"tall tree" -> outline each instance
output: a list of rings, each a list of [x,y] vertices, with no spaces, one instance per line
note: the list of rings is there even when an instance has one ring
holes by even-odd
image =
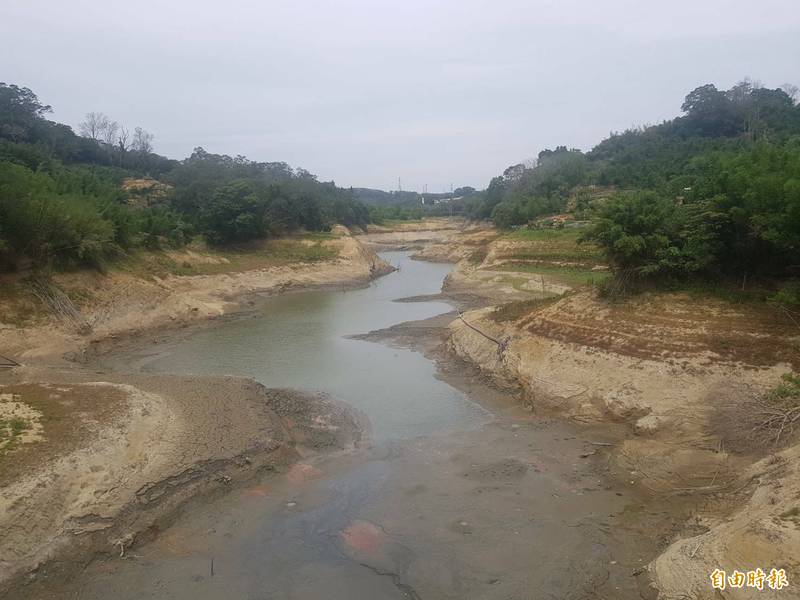
[[[28,88],[0,82],[0,137],[5,137],[17,142],[27,139],[30,130],[34,123],[53,110],[50,106],[41,103],[35,93]]]
[[[81,135],[97,142],[104,141],[104,138],[111,122],[109,118],[103,112],[88,112],[84,121],[79,124],[79,131]]]
[[[150,154],[153,150],[152,142],[155,136],[140,127],[135,127],[132,142],[132,149],[137,152],[144,154]]]

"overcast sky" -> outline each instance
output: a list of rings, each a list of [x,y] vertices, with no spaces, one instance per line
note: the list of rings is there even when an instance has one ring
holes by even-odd
[[[676,116],[686,92],[709,81],[726,88],[747,75],[772,88],[789,81],[800,85],[800,5],[797,0],[486,0],[291,0],[176,0],[162,1],[0,0],[0,80],[29,87],[55,109],[52,119],[76,126],[87,111],[102,111],[129,127],[139,125],[154,133],[157,152],[182,159],[197,145],[213,153],[243,154],[255,160],[284,161],[342,185],[396,189],[399,176],[405,189],[440,191],[454,184],[481,188],[506,167],[559,144],[588,149],[611,132]]]

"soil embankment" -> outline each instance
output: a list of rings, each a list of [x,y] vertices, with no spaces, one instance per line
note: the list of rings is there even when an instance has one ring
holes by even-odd
[[[366,233],[358,236],[360,241],[367,246],[378,251],[397,250],[421,250],[434,243],[446,243],[454,235],[464,230],[467,226],[463,220],[459,219],[437,218],[430,218],[419,221],[399,222],[387,226],[369,225]]]
[[[25,365],[0,371],[0,592],[35,598],[39,586],[74,573],[96,554],[123,553],[134,543],[158,532],[194,497],[218,494],[264,471],[281,470],[301,457],[317,452],[353,448],[367,434],[367,423],[357,412],[324,397],[266,388],[249,379],[226,377],[147,376],[130,373],[92,373],[79,364],[81,358],[124,339],[199,324],[242,307],[241,297],[331,286],[356,287],[392,269],[345,231],[324,241],[324,259],[238,270],[218,264],[214,273],[185,276],[143,276],[126,272],[66,274],[55,278],[53,286],[81,298],[75,319],[43,311],[20,326],[5,320],[0,329],[0,348]],[[13,315],[28,299],[4,296],[3,316]],[[218,261],[216,257],[188,252],[181,260]]]
[[[713,598],[708,576],[714,570],[786,569],[791,586],[800,580],[799,484],[796,439],[785,437],[781,446],[757,447],[747,437],[750,401],[799,365],[796,326],[771,309],[682,294],[650,294],[612,303],[584,285],[605,278],[607,269],[594,248],[578,245],[574,232],[523,231],[501,236],[490,228],[439,221],[371,231],[357,240],[344,236],[337,259],[296,269],[194,277],[167,283],[169,290],[150,299],[141,322],[126,323],[123,313],[137,304],[121,305],[119,320],[97,311],[92,335],[57,331],[52,345],[38,344],[46,330],[28,330],[34,343],[20,354],[32,362],[58,356],[70,339],[81,339],[79,354],[94,340],[97,348],[144,323],[154,326],[190,323],[239,307],[233,294],[263,291],[271,293],[301,285],[355,284],[387,269],[366,248],[419,248],[416,259],[457,263],[441,294],[467,312],[394,327],[364,337],[418,349],[438,360],[441,376],[464,389],[483,378],[534,412],[566,416],[586,428],[586,441],[572,449],[583,490],[544,490],[554,499],[569,491],[579,497],[594,485],[611,499],[632,495],[637,501],[614,508],[616,527],[579,520],[573,526],[604,534],[594,542],[621,554],[605,556],[602,568],[589,556],[591,595],[612,589],[649,596],[647,576],[663,599]],[[87,374],[48,373],[28,367],[5,381],[4,402],[22,404],[5,412],[27,415],[29,440],[42,435],[45,442],[19,443],[13,454],[21,458],[7,475],[14,485],[45,485],[42,492],[5,500],[16,518],[7,522],[9,544],[19,553],[15,564],[33,564],[63,548],[124,551],[132,533],[157,530],[192,494],[226,489],[261,469],[279,469],[309,448],[342,448],[358,442],[358,416],[327,402],[263,389],[244,379],[103,377],[102,384]],[[530,436],[545,440],[540,426],[500,421],[488,429],[499,472],[517,472],[504,453],[533,462]],[[529,489],[494,483],[479,490],[487,504],[464,501],[452,532],[467,536],[482,512],[498,508],[493,493],[507,492],[509,505],[532,524],[540,517],[515,504],[520,494],[541,493],[539,484]],[[448,439],[453,449],[432,448],[431,456],[457,455],[464,464],[456,481],[468,480],[481,462],[473,453],[488,438],[473,434]],[[44,468],[26,475],[28,446],[46,453],[48,465],[67,464],[66,502],[47,509],[40,503],[62,483]],[[55,421],[66,407],[78,407],[92,430],[70,432],[46,421],[48,403]],[[724,598],[794,597],[792,587],[782,591],[728,590]],[[19,526],[20,517],[38,512],[46,515],[28,534]],[[30,575],[33,584],[58,570],[59,564],[50,562]],[[522,591],[489,575],[486,584],[512,594]],[[647,537],[659,547],[643,557],[643,545],[626,537]],[[83,408],[102,389],[103,412]],[[475,570],[485,563],[482,543],[475,542],[475,561]],[[136,441],[137,452],[113,445],[120,439]],[[525,555],[525,540],[509,554],[508,560]],[[108,464],[115,474],[130,473],[130,483],[106,474]],[[222,432],[202,429],[217,420],[226,424]],[[431,482],[442,480],[441,466],[427,474]],[[197,436],[180,424],[201,422]],[[424,477],[411,462],[407,479]],[[90,453],[76,439],[97,442]],[[90,455],[102,456],[100,463],[80,462]],[[207,394],[197,407],[185,400]],[[232,405],[243,416],[241,421],[227,412]],[[565,467],[553,457],[552,472]],[[425,535],[410,528],[407,539]],[[14,542],[14,535],[36,542]]]
[[[64,355],[71,360],[79,359],[93,344],[147,331],[181,327],[215,318],[241,308],[241,299],[249,294],[271,294],[336,286],[345,287],[364,285],[373,278],[390,272],[393,268],[342,228],[337,228],[337,235],[319,244],[325,252],[320,258],[260,267],[257,263],[241,268],[218,256],[189,251],[173,254],[172,259],[204,274],[188,275],[137,273],[116,270],[105,274],[84,272],[58,275],[53,281],[59,292],[65,289],[79,307],[79,320],[48,312],[22,323],[15,322],[15,307],[22,303],[19,297],[5,301],[0,314],[0,331],[3,352],[22,363],[51,365]],[[18,295],[31,296],[26,290]]]
[[[444,289],[452,293],[467,292],[482,300],[450,324],[448,348],[497,384],[517,391],[522,402],[533,410],[555,412],[581,422],[625,424],[629,433],[612,450],[614,464],[630,475],[630,483],[650,497],[650,509],[673,515],[689,509],[692,517],[663,538],[663,552],[648,567],[662,598],[712,598],[709,576],[713,570],[786,569],[790,581],[800,581],[800,530],[797,519],[796,438],[784,438],[781,446],[755,444],[749,435],[758,423],[752,402],[800,365],[797,323],[770,306],[734,304],[711,296],[653,293],[611,303],[581,284],[605,272],[589,248],[567,248],[571,233],[530,231],[491,240],[475,250],[465,235],[452,237],[449,250],[428,248],[424,254],[461,258]],[[742,589],[725,596],[732,598],[764,597],[764,591]]]

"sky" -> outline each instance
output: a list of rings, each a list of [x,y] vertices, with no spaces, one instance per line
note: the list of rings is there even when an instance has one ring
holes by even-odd
[[[684,95],[707,82],[725,89],[747,76],[773,88],[789,81],[800,86],[800,7],[797,0],[497,0],[295,0],[291,1],[255,0],[122,0],[0,0],[0,81],[28,87],[55,110],[50,118],[76,127],[88,111],[101,111],[128,127],[140,126],[155,134],[155,151],[173,158],[183,159],[198,145],[213,153],[240,154],[259,161],[283,161],[345,186],[397,189],[440,191],[465,185],[481,188],[508,166],[535,157],[541,149],[562,145],[588,150],[611,132],[658,122],[678,115]]]

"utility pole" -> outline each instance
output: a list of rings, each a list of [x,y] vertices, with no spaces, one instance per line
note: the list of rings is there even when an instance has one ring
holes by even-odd
[[[451,218],[453,215],[453,185],[451,182],[450,191],[450,200],[448,203],[449,207],[449,211]]]
[[[401,179],[402,178],[398,177],[398,192],[402,192],[402,188]]]

